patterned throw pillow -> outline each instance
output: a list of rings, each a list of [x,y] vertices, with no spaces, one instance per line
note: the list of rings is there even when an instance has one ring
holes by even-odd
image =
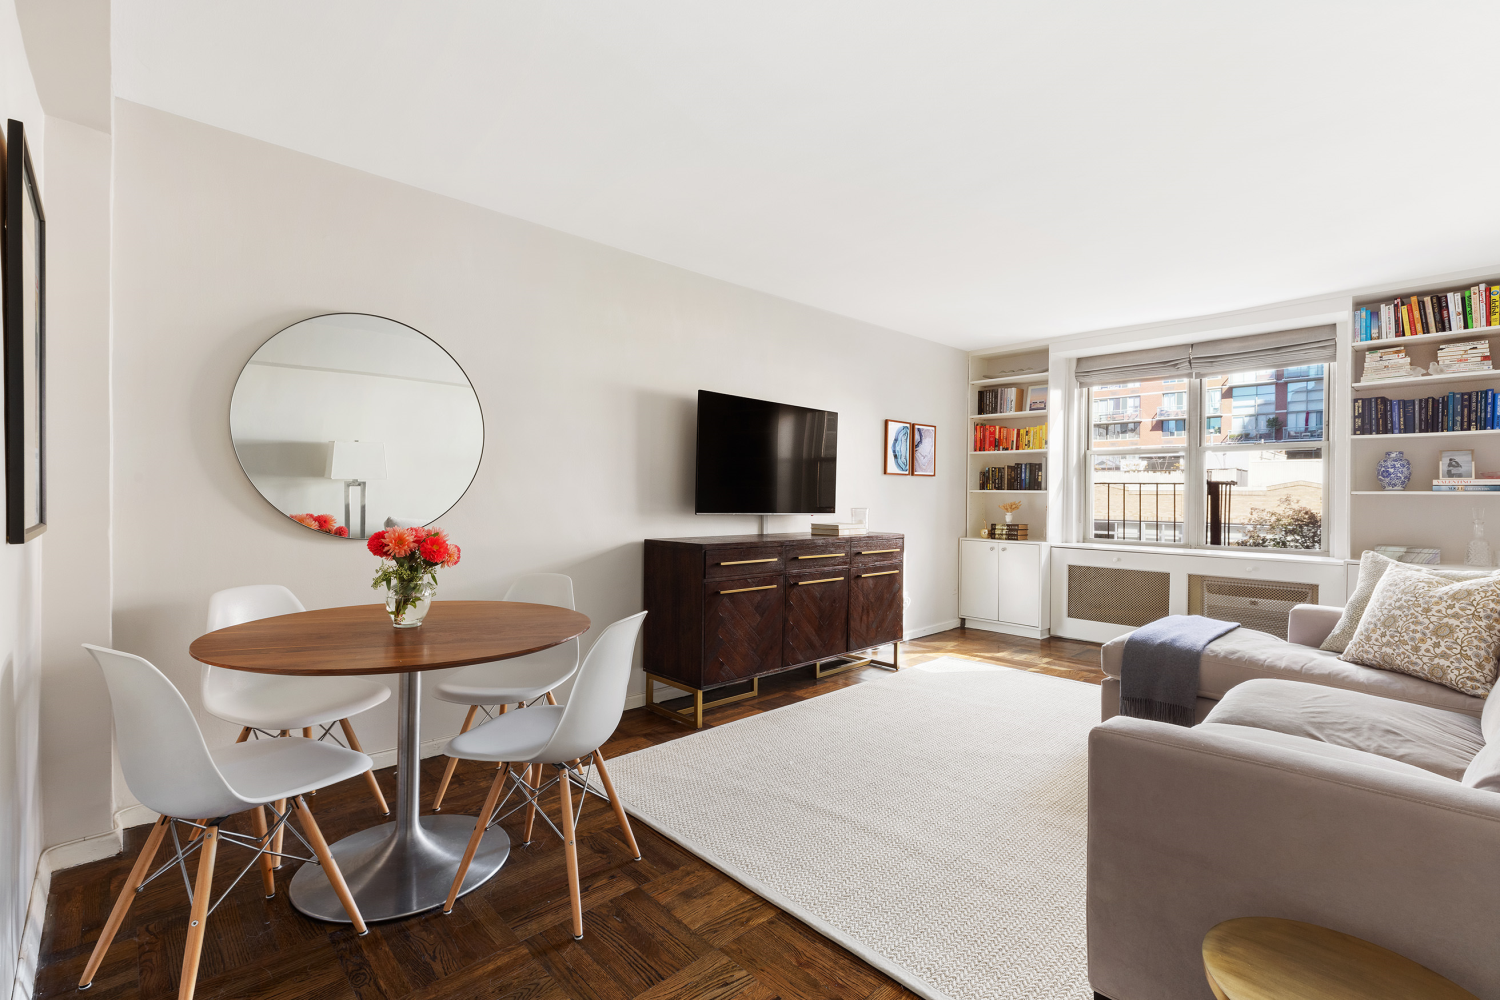
[[[1437,578],[1449,581],[1470,580],[1493,575],[1500,575],[1500,570],[1436,570],[1400,563],[1371,550],[1365,550],[1362,554],[1356,586],[1347,601],[1339,621],[1320,646],[1322,650],[1343,653],[1356,632],[1374,591],[1387,568],[1394,566],[1417,568]]]
[[[1497,655],[1500,651],[1500,578],[1490,576],[1468,581],[1450,582],[1409,566],[1388,566],[1374,590],[1356,633],[1341,656],[1343,660],[1420,677],[1476,697],[1486,697],[1497,679]]]

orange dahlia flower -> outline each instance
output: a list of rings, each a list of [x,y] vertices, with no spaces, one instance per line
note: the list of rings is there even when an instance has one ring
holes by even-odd
[[[393,558],[403,557],[411,553],[417,546],[417,541],[410,528],[389,528],[384,532],[386,553]]]

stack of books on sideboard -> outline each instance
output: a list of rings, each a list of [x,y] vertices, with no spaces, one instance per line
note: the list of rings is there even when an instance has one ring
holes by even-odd
[[[1399,337],[1487,328],[1500,321],[1500,286],[1481,284],[1465,289],[1396,299],[1391,302],[1356,310],[1354,316],[1354,339],[1358,342],[1395,339]]]
[[[1432,396],[1420,399],[1390,399],[1386,397],[1356,398],[1353,402],[1353,431],[1354,435],[1424,433],[1500,429],[1500,393],[1492,389],[1452,392],[1444,396]]]

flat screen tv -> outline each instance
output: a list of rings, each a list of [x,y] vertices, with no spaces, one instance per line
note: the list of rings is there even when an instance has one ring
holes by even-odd
[[[698,395],[695,507],[698,514],[765,514],[832,513],[835,507],[838,413],[702,390]]]

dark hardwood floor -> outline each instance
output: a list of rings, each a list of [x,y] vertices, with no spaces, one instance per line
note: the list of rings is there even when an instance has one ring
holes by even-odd
[[[522,848],[518,821],[505,823],[516,847],[498,876],[460,900],[450,917],[434,912],[371,927],[368,936],[306,919],[290,907],[284,888],[297,867],[290,862],[277,875],[278,894],[264,900],[254,871],[239,883],[209,919],[196,996],[284,1000],[490,998],[541,1000],[708,1000],[737,997],[747,1000],[893,1000],[914,994],[640,823],[634,827],[644,860],[632,861],[606,804],[591,798],[578,830],[586,937],[572,941],[563,848],[549,830]],[[56,873],[51,884],[35,997],[75,996],[77,981],[149,827],[128,830],[123,855]],[[184,946],[187,906],[180,876],[168,872],[139,894],[88,994],[92,1000],[175,997]],[[903,665],[949,655],[1099,683],[1098,646],[1065,640],[1029,640],[957,628],[902,645]],[[759,697],[707,712],[706,725],[721,724],[889,674],[875,667],[815,680],[810,668],[765,680]],[[327,838],[333,841],[378,821],[362,779],[324,789],[309,801]],[[640,708],[626,713],[605,752],[609,758],[687,735],[691,730]],[[484,765],[460,762],[443,811],[474,814],[481,804],[490,777]],[[221,852],[214,892],[223,891],[249,854],[226,846]],[[424,800],[429,802],[446,758],[423,761]],[[386,797],[394,803],[394,781],[389,768],[378,773]]]

